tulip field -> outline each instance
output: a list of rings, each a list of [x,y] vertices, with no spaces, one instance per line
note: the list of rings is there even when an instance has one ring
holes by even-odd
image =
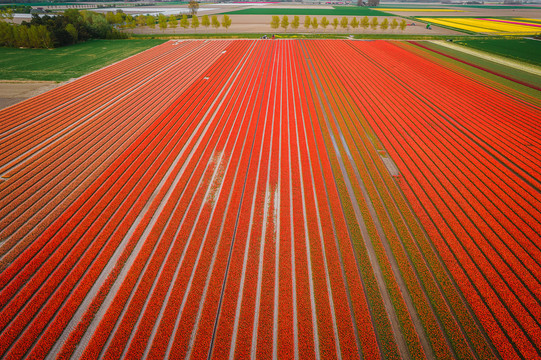
[[[172,40],[0,111],[0,359],[230,358],[251,359],[532,359],[541,357],[541,98],[491,80],[414,42],[334,40]]]
[[[476,33],[511,35],[535,35],[541,33],[541,23],[540,23],[534,19],[519,19],[477,18],[420,18],[418,19],[431,23],[438,24],[453,28],[470,31]]]

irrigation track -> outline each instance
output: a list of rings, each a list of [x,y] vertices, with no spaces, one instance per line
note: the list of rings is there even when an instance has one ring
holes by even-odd
[[[214,41],[171,41],[0,112],[0,358],[213,358],[315,358],[433,358],[450,359],[533,358],[541,355],[541,204],[539,200],[541,132],[536,123],[541,116],[537,100],[422,57],[414,45],[377,41],[218,40]]]

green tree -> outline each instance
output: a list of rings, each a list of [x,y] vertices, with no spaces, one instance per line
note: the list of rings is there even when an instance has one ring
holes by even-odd
[[[329,23],[328,19],[324,16],[325,17],[322,17],[321,21],[321,25],[326,31],[326,29],[329,24]]]
[[[199,8],[199,2],[194,0],[191,0],[188,5],[189,11],[190,9],[190,15],[191,13],[192,17],[196,15]]]
[[[300,20],[299,16],[294,16],[293,21],[291,23],[291,27],[295,30],[297,30],[300,25]]]
[[[360,23],[360,25],[364,30],[368,29],[369,25],[369,20],[367,16],[366,16],[364,17],[363,17]]]
[[[191,28],[195,30],[196,32],[197,28],[201,25],[200,24],[199,20],[197,16],[193,16],[191,22]]]
[[[162,32],[166,29],[168,24],[167,23],[167,17],[165,15],[161,14],[159,14],[158,19],[159,28],[163,31]]]
[[[30,47],[30,43],[28,33],[28,28],[25,26],[17,26],[16,29],[15,34],[15,38],[16,44],[20,47],[28,48]]]
[[[201,25],[208,29],[208,28],[210,25],[210,21],[208,15],[204,15],[202,18],[201,23]]]
[[[280,25],[280,20],[279,16],[275,15],[273,15],[271,21],[270,25],[272,29],[278,29],[278,28]]]
[[[53,42],[51,34],[47,28],[43,25],[38,25],[36,31],[37,29],[37,34],[40,41],[42,45],[42,47],[49,48],[53,47]]]
[[[399,26],[397,25],[399,25],[397,20],[395,19],[397,18],[393,18],[392,22],[390,24],[391,29],[394,30]]]
[[[9,7],[5,8],[0,8],[0,20],[5,19],[10,20],[8,21],[13,21],[14,16],[14,12],[13,8]]]
[[[122,10],[120,9],[118,9],[115,14],[114,17],[114,23],[117,24],[123,24],[125,20],[126,16]]]
[[[407,24],[406,20],[402,19],[402,20],[399,25],[401,31],[405,31]]]
[[[333,22],[332,20],[331,25],[333,26],[334,30],[336,30],[339,24],[339,22],[338,18],[333,18]]]
[[[350,25],[355,31],[359,26],[359,22],[355,17],[351,20]]]
[[[168,23],[170,28],[174,29],[178,26],[178,22],[176,16],[172,14],[169,17]]]
[[[387,30],[389,26],[389,22],[387,18],[385,18],[380,25],[380,29],[383,30]]]
[[[309,29],[311,25],[311,21],[310,16],[306,16],[304,22],[304,26],[307,31]]]
[[[316,17],[313,17],[311,23],[312,27],[314,30],[314,31],[318,29],[319,23],[318,25],[318,21]]]
[[[373,17],[370,23],[370,28],[371,26],[372,30],[376,30],[379,24],[379,22],[377,18],[378,17]]]
[[[105,16],[106,20],[109,24],[115,24],[115,14],[113,12],[109,11],[108,11]]]
[[[183,14],[180,21],[180,27],[187,29],[189,26],[188,18],[186,14]]]
[[[229,16],[227,15],[223,15],[222,22],[221,20],[221,24],[227,31],[231,24],[232,22]]]
[[[347,30],[349,26],[348,18],[344,16],[341,20],[340,23],[340,27],[343,29]]]
[[[213,27],[217,30],[220,26],[220,23],[216,15],[213,15],[211,19],[211,23],[212,27]]]
[[[287,15],[284,15],[282,18],[281,23],[281,27],[285,29],[283,30],[286,32],[289,25],[289,20]]]
[[[131,29],[133,29],[135,28],[137,24],[136,25],[136,20],[133,16],[129,15],[127,15],[126,20],[126,26]]]
[[[140,26],[145,26],[146,24],[146,17],[142,15],[138,15],[140,16],[137,16],[137,25]]]
[[[73,40],[73,43],[76,43],[78,39],[78,32],[74,25],[71,23],[70,23],[66,25],[65,30],[69,33]]]
[[[150,27],[151,28],[155,28],[156,21],[153,15],[147,15],[146,18],[146,25]]]

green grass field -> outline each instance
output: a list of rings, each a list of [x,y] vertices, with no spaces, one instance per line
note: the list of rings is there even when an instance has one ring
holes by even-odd
[[[493,53],[499,55],[522,61],[541,66],[541,41],[531,40],[532,39],[509,40],[505,39],[491,40],[482,40],[478,39],[476,40],[467,40],[457,41],[458,44]]]
[[[283,8],[274,7],[264,8],[266,7],[258,8],[252,8],[230,12],[226,12],[227,14],[250,15],[307,15],[330,16],[394,16],[394,15],[379,11],[372,8],[361,7],[337,6],[332,9],[305,9]]]
[[[162,43],[165,40],[148,40],[138,39],[136,40],[94,40],[79,44],[55,49],[17,49],[0,47],[0,80],[23,80],[46,81],[55,81],[59,82],[78,77]]]

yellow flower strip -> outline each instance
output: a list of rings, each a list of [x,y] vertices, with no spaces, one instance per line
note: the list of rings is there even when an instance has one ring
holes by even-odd
[[[419,20],[421,20],[436,24],[438,24],[446,26],[474,32],[492,32],[494,31],[488,29],[465,25],[460,24],[439,18],[419,18]]]
[[[536,33],[540,32],[538,28],[533,28],[525,25],[521,25],[496,22],[485,20],[469,18],[454,18],[450,19],[436,18],[418,18],[421,20],[433,23],[470,31],[487,33],[492,32],[521,33]]]

